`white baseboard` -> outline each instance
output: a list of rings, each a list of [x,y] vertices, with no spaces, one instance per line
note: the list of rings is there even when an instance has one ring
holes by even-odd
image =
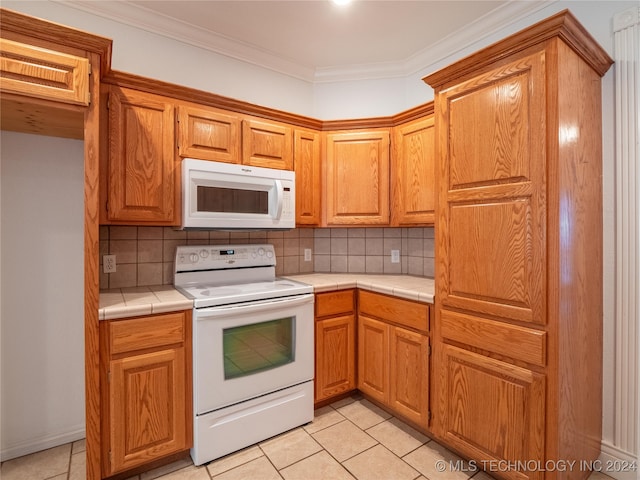
[[[51,448],[68,443],[83,439],[86,435],[85,426],[81,425],[71,431],[62,433],[35,438],[11,446],[3,447],[0,451],[0,461],[5,461],[22,456]]]
[[[638,458],[632,454],[607,443],[602,441],[601,448],[601,452],[597,466],[601,472],[617,480],[638,480],[640,477],[640,465],[638,465]]]

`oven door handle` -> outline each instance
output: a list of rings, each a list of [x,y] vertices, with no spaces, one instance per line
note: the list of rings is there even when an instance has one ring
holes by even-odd
[[[312,293],[290,297],[279,298],[241,304],[236,304],[221,306],[210,307],[202,309],[196,309],[198,316],[215,317],[241,314],[256,311],[268,311],[278,309],[285,307],[295,307],[309,303],[313,303],[314,296]]]

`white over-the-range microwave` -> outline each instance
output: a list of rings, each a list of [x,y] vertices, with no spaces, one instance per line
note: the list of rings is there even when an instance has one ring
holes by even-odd
[[[295,173],[291,171],[186,158],[182,160],[182,229],[207,229],[240,230],[269,229],[295,229]]]

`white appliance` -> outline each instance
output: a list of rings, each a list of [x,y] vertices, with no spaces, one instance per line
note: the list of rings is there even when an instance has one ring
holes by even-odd
[[[194,300],[193,329],[194,445],[190,453],[195,464],[200,465],[313,420],[314,333],[313,290],[310,285],[275,277],[275,253],[272,245],[264,245],[179,246],[176,252],[174,285],[184,294]]]
[[[223,229],[227,230],[236,229],[246,230],[255,229],[291,229],[295,227],[295,173],[291,171],[192,159],[188,158],[182,161],[182,198],[183,202],[182,229],[196,228]]]

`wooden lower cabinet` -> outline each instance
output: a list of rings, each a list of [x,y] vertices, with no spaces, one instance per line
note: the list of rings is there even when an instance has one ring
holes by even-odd
[[[358,317],[358,389],[367,396],[387,407],[400,416],[426,429],[429,421],[429,338],[428,334],[429,314],[429,307],[425,304],[360,290]]]
[[[366,317],[360,314],[358,318],[358,389],[373,399],[385,404],[388,404],[389,384],[389,325],[381,321]]]
[[[352,289],[343,291],[316,294],[316,330],[315,385],[315,402],[317,403],[356,389],[355,372],[356,321],[355,316],[355,291]]]
[[[444,442],[464,455],[476,460],[476,465],[502,477],[516,479],[536,479],[544,477],[544,472],[538,468],[527,468],[527,465],[544,465],[545,411],[545,375],[451,345],[444,345],[441,375],[444,381],[440,388],[446,392],[443,408]]]
[[[429,353],[430,349],[428,335],[398,327],[391,327],[389,339],[390,344],[389,381],[389,406],[401,415],[419,425],[426,426],[429,420]]]
[[[126,471],[161,459],[188,449],[192,443],[191,356],[191,311],[180,312],[119,320],[105,321],[101,324],[101,356],[103,387],[103,477]]]

